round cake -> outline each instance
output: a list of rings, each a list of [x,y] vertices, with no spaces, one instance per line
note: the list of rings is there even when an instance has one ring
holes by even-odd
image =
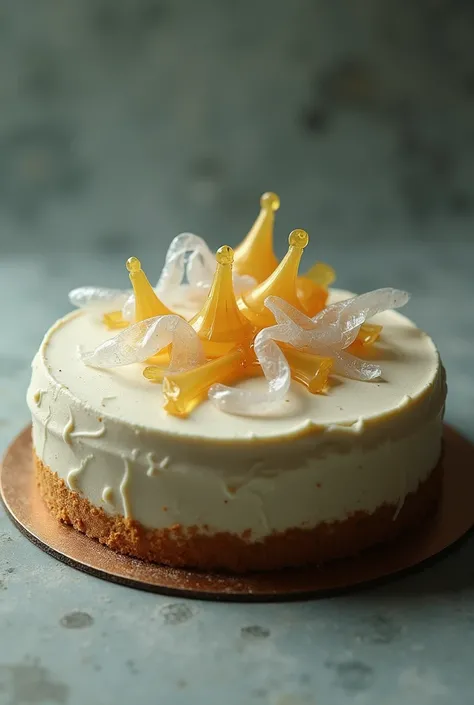
[[[105,326],[103,318],[86,306],[58,321],[46,335],[33,362],[28,401],[33,416],[33,442],[39,490],[53,515],[119,552],[172,566],[240,572],[304,565],[352,555],[418,524],[434,506],[441,488],[443,418],[446,390],[444,371],[432,340],[404,316],[390,309],[376,315],[369,324],[381,334],[373,344],[349,348],[363,362],[380,365],[381,374],[369,382],[332,372],[317,394],[296,375],[278,397],[244,415],[217,404],[199,388],[193,407],[185,413],[171,413],[165,399],[176,401],[175,384],[150,382],[149,359],[115,366],[88,364],[83,351],[107,350],[107,345],[133,330],[134,321],[117,323],[121,331]],[[244,390],[243,400],[266,398],[269,377],[256,373],[261,357],[253,357],[246,374],[232,376],[233,390]],[[351,299],[351,293],[332,289],[322,312],[332,311],[331,305]],[[163,320],[177,324],[170,312],[140,318],[144,322]],[[222,364],[222,357],[206,353],[204,365]],[[139,287],[134,286],[136,327]],[[287,339],[279,348],[285,354],[291,348]],[[217,296],[211,285],[207,301]],[[238,309],[244,314],[249,298]]]

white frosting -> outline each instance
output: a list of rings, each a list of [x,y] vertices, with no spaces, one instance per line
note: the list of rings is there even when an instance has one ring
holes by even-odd
[[[253,539],[292,527],[311,527],[323,521],[341,520],[357,510],[372,512],[385,502],[394,505],[394,517],[400,512],[407,494],[415,490],[435,466],[440,454],[444,405],[446,391],[439,356],[430,338],[400,313],[387,312],[372,319],[384,326],[382,340],[369,353],[382,365],[384,381],[368,383],[334,377],[326,395],[311,395],[301,384],[293,382],[287,398],[272,417],[248,418],[225,415],[206,402],[196,408],[187,420],[167,415],[162,409],[161,388],[142,377],[142,364],[102,371],[82,365],[77,348],[92,349],[114,334],[84,312],[74,312],[56,323],[46,335],[32,366],[33,370],[28,399],[33,418],[33,441],[39,458],[91,502],[109,512],[131,517],[154,529],[178,524],[206,526],[209,532],[226,531],[241,533],[251,528]],[[261,385],[263,379],[244,380],[243,385]],[[332,300],[345,298],[349,292],[333,292]]]

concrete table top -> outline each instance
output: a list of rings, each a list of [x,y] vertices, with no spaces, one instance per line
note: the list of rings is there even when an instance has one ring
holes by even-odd
[[[67,290],[87,282],[117,287],[126,283],[125,258],[137,254],[154,280],[168,242],[176,233],[190,229],[206,237],[212,246],[238,243],[253,222],[260,193],[271,188],[283,198],[277,222],[278,255],[284,252],[286,235],[292,227],[306,227],[313,237],[306,263],[317,257],[336,266],[340,286],[360,292],[389,284],[414,293],[406,313],[435,338],[447,367],[449,386],[448,421],[473,440],[474,258],[474,71],[472,45],[474,14],[469,3],[395,1],[258,3],[225,3],[160,0],[92,0],[78,4],[21,0],[0,7],[0,445],[2,450],[29,420],[25,400],[30,361],[47,327],[68,309]],[[262,605],[204,603],[148,594],[103,582],[55,562],[20,535],[0,508],[0,705],[130,705],[260,705],[469,705],[474,702],[474,538],[422,572],[378,588],[343,597],[303,603]]]

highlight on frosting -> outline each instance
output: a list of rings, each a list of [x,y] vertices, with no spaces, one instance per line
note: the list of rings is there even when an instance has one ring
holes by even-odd
[[[360,357],[362,350],[378,341],[382,326],[367,322],[376,314],[405,305],[410,297],[404,292],[390,288],[380,289],[334,304],[327,305],[328,290],[335,278],[335,272],[328,264],[316,263],[304,274],[299,274],[300,262],[310,239],[304,229],[290,232],[286,256],[279,263],[273,251],[274,218],[281,202],[276,194],[266,193],[260,199],[261,210],[249,233],[235,251],[225,244],[214,255],[203,239],[190,233],[180,234],[171,242],[157,286],[152,287],[137,257],[128,258],[126,265],[132,289],[122,290],[83,287],[70,292],[71,303],[98,317],[108,329],[122,329],[94,350],[82,354],[83,364],[105,368],[144,363],[138,370],[149,382],[161,384],[166,413],[186,418],[195,406],[207,398],[224,413],[244,415],[264,415],[277,409],[287,394],[292,378],[302,384],[313,394],[325,392],[331,373],[369,383],[382,375],[381,367]],[[235,386],[237,381],[254,376],[264,376],[265,385],[251,388]]]

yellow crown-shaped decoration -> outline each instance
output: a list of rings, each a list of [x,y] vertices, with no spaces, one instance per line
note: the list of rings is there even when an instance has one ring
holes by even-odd
[[[223,246],[217,251],[216,258],[217,265],[213,280],[208,297],[201,309],[190,322],[192,326],[203,342],[206,355],[210,358],[214,358],[226,353],[236,346],[251,340],[254,327],[240,311],[237,304],[234,292],[232,278],[232,269],[234,258],[234,251],[228,246]]]
[[[293,230],[289,236],[289,245],[288,252],[278,266],[269,277],[249,293],[243,296],[239,302],[239,307],[244,314],[256,327],[261,328],[274,324],[275,320],[273,315],[265,306],[265,301],[268,296],[279,296],[298,309],[303,310],[297,291],[297,284],[298,270],[303,251],[310,240],[305,230]]]
[[[147,360],[143,375],[152,382],[161,383],[164,400],[164,408],[169,414],[186,417],[195,406],[206,399],[210,388],[217,383],[232,383],[244,378],[268,373],[262,358],[261,336],[255,345],[256,334],[260,331],[275,324],[274,314],[264,305],[268,296],[279,297],[311,318],[321,311],[327,303],[328,288],[335,278],[334,270],[326,264],[317,263],[304,274],[298,275],[301,258],[309,240],[308,234],[303,230],[293,230],[288,237],[288,252],[279,264],[273,250],[273,233],[275,213],[281,203],[275,193],[264,193],[260,200],[261,211],[247,236],[234,252],[230,246],[220,247],[216,254],[216,267],[208,295],[200,310],[189,322],[202,344],[206,362],[192,369],[169,369],[173,342]],[[332,357],[322,357],[302,349],[297,349],[289,343],[277,343],[285,356],[292,377],[307,387],[311,393],[324,393],[334,364]],[[134,322],[174,314],[160,299],[151,285],[137,258],[131,256],[126,263],[135,298]],[[361,357],[371,357],[370,348],[381,334],[381,326],[364,322],[357,337],[348,350]],[[126,306],[122,311],[113,311],[104,315],[104,321],[109,328],[124,328],[131,324]],[[233,269],[240,275],[253,277],[257,284],[237,300],[234,292]],[[180,292],[185,296],[187,283]]]
[[[274,193],[268,192],[263,194],[260,200],[261,210],[254,224],[246,237],[236,249],[234,261],[235,270],[241,275],[249,275],[256,279],[257,283],[261,283],[271,275],[278,265],[278,261],[273,250],[273,242],[274,216],[280,205],[280,198]]]
[[[230,383],[244,376],[247,359],[246,352],[240,347],[235,349],[194,369],[178,373],[169,373],[158,367],[151,366],[145,368],[143,375],[149,380],[155,382],[161,382],[165,403],[163,408],[169,413],[176,416],[185,417],[191,412],[194,407],[206,398],[210,387],[214,384],[220,382]]]
[[[141,267],[141,262],[135,257],[130,257],[127,261],[126,265],[135,296],[135,322],[142,321],[153,317],[172,314],[172,311],[158,298],[145,273]]]

